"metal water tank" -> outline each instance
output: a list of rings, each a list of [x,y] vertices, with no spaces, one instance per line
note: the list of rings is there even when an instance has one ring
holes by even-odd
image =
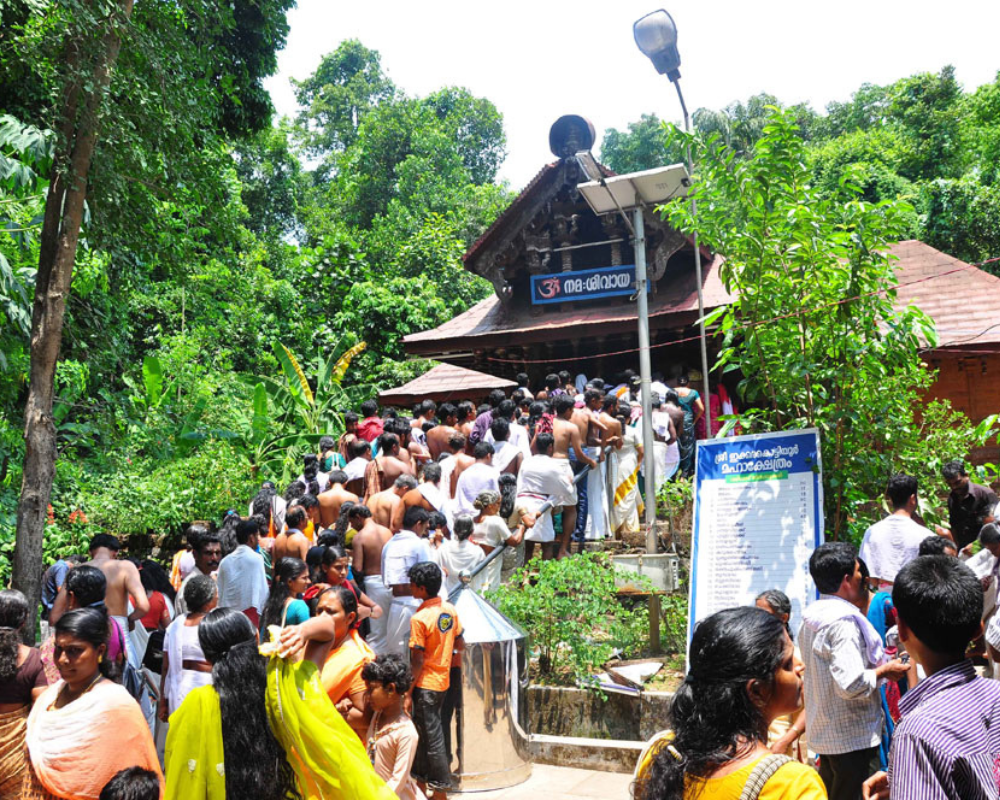
[[[453,716],[451,736],[457,756],[458,791],[477,791],[507,788],[526,781],[531,774],[526,691],[528,680],[527,634],[464,583],[450,594],[449,600],[456,608],[464,632],[465,648],[462,659],[461,698]]]

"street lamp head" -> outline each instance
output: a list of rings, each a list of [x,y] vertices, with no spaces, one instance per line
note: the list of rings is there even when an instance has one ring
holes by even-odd
[[[636,43],[641,52],[647,56],[660,74],[666,74],[671,81],[677,81],[680,77],[679,68],[681,61],[676,44],[677,38],[677,29],[672,17],[667,11],[660,9],[644,16],[634,23],[633,30]]]

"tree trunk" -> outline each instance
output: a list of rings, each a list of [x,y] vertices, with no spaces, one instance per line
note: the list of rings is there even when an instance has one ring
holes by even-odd
[[[30,607],[39,607],[43,569],[43,538],[56,461],[56,429],[52,414],[55,372],[60,348],[66,300],[69,293],[87,189],[87,179],[97,140],[99,114],[120,48],[119,26],[129,19],[134,0],[120,0],[115,12],[89,42],[73,39],[68,42],[67,57],[68,76],[60,118],[60,139],[46,201],[34,298],[30,347],[29,391],[25,409],[25,436],[26,447],[21,494],[17,512],[16,542],[13,563],[13,585],[27,596]],[[34,643],[34,617],[32,613],[22,635],[26,643]],[[80,55],[92,45],[93,58]]]

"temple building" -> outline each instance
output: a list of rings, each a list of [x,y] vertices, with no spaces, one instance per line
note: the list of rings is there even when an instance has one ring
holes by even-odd
[[[464,268],[490,281],[495,293],[439,327],[404,337],[408,354],[510,378],[523,370],[537,383],[553,369],[609,378],[627,368],[638,370],[637,314],[634,296],[634,254],[627,226],[619,213],[597,216],[576,187],[588,179],[574,154],[594,145],[594,128],[585,118],[570,115],[555,122],[550,133],[550,146],[557,159],[545,166],[464,256]],[[937,323],[939,343],[923,355],[940,374],[929,396],[945,398],[975,421],[1000,411],[1000,279],[915,240],[894,245],[899,283],[897,306],[916,304]],[[647,247],[651,357],[653,370],[669,376],[681,367],[696,369],[700,362],[697,337],[698,307],[692,242],[649,209],[644,212]],[[732,300],[718,274],[722,256],[702,249],[703,294],[706,312]],[[716,346],[709,337],[709,364],[713,363]]]

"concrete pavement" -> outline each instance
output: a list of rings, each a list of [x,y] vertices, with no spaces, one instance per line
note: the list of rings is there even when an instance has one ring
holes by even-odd
[[[455,800],[466,798],[470,800],[539,800],[574,800],[578,798],[599,798],[603,800],[630,800],[631,774],[594,771],[534,763],[530,780],[517,786],[501,790],[455,794],[449,796]]]

